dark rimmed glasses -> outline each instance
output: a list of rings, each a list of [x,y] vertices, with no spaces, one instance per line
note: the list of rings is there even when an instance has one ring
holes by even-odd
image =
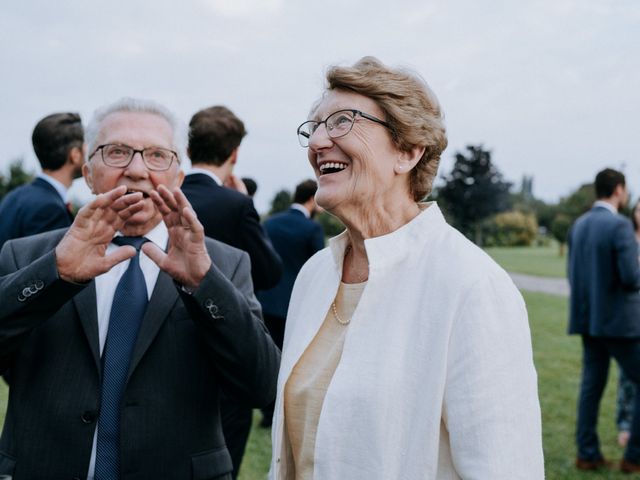
[[[357,116],[380,124],[391,130],[391,126],[386,122],[371,115],[355,109],[342,109],[330,114],[323,121],[310,120],[303,123],[297,128],[297,135],[301,146],[305,148],[309,146],[309,140],[322,123],[325,125],[327,133],[331,138],[339,138],[348,134],[352,129]]]
[[[169,169],[174,160],[178,161],[178,157],[176,152],[171,150],[159,147],[149,147],[139,150],[127,145],[117,144],[104,144],[97,147],[89,157],[89,160],[100,150],[103,162],[110,167],[119,168],[126,168],[131,162],[136,153],[140,153],[146,167],[151,171],[165,171]]]

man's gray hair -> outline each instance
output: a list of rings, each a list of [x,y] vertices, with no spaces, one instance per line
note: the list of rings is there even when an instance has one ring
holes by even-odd
[[[167,120],[171,127],[173,132],[173,146],[176,151],[181,162],[185,158],[186,148],[186,126],[181,122],[177,118],[172,112],[162,105],[154,101],[125,97],[113,103],[102,107],[96,110],[85,130],[85,141],[87,145],[87,150],[89,155],[95,151],[97,139],[102,127],[102,123],[107,116],[113,113],[120,112],[135,112],[156,114]]]

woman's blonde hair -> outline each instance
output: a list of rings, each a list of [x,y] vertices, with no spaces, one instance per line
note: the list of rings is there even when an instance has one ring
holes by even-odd
[[[425,151],[410,176],[410,191],[415,201],[421,201],[431,192],[433,181],[437,172],[441,153],[448,146],[443,116],[439,103],[435,95],[424,80],[416,74],[402,69],[391,69],[374,57],[367,56],[362,58],[351,67],[334,66],[329,68],[327,75],[327,90],[342,89],[351,91],[373,99],[385,113],[385,120],[390,125],[394,142],[401,151],[410,151],[416,147],[424,147]]]

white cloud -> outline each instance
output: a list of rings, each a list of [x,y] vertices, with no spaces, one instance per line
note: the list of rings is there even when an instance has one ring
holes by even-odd
[[[284,5],[284,0],[202,0],[217,13],[229,17],[238,17],[255,16],[274,13],[280,11]]]

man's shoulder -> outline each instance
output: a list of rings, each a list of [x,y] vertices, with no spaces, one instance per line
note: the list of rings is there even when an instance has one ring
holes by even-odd
[[[618,213],[614,213],[602,207],[594,207],[580,216],[576,221],[576,225],[585,224],[608,226],[613,226],[628,223],[631,221],[625,216]]]
[[[250,197],[234,190],[219,185],[211,178],[203,174],[191,174],[186,176],[181,188],[189,200],[193,196],[197,195],[201,197],[204,196],[207,198],[207,203],[213,203],[213,198],[217,202],[223,201],[227,204],[245,204],[252,203]]]
[[[237,261],[246,253],[242,250],[220,241],[210,237],[205,237],[205,243],[208,251],[214,261],[218,259],[226,258],[231,259]]]

